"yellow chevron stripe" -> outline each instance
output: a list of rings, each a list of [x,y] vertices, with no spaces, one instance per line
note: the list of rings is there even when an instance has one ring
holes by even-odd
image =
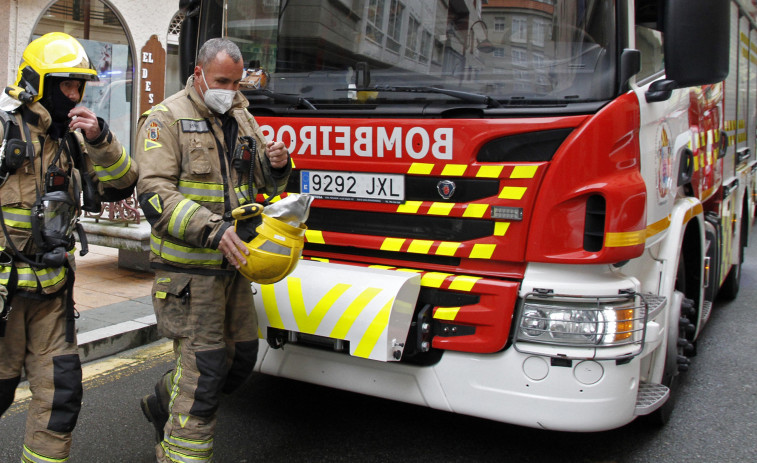
[[[433,202],[428,211],[428,214],[433,215],[449,215],[451,211],[454,206],[454,203]]]
[[[504,199],[520,200],[524,195],[527,189],[526,187],[519,187],[505,186],[499,195],[499,198]]]
[[[423,163],[412,163],[408,170],[407,174],[426,175],[430,174],[435,164]]]
[[[465,217],[482,218],[488,209],[488,204],[468,204],[462,216]]]
[[[442,176],[463,176],[468,166],[464,164],[449,164],[445,165],[442,171]]]
[[[395,268],[396,271],[411,273],[422,273],[422,270],[405,268]]]
[[[305,237],[308,242],[316,244],[325,244],[322,231],[308,229],[305,233]]]
[[[436,251],[436,255],[454,256],[458,248],[460,247],[461,243],[455,242],[441,242],[438,247]]]
[[[449,287],[449,289],[463,291],[471,291],[476,282],[482,278],[476,277],[460,275],[454,278]]]
[[[520,178],[532,178],[535,176],[538,166],[515,166],[510,176],[511,179]]]
[[[386,238],[382,244],[380,249],[384,251],[400,251],[401,248],[405,241],[405,239],[395,238]]]
[[[338,339],[345,339],[348,333],[358,316],[373,298],[381,292],[381,289],[377,288],[367,288],[348,306],[344,313],[339,319],[329,336],[330,337]]]
[[[475,177],[484,178],[498,178],[503,170],[504,166],[481,166]]]
[[[316,304],[309,314],[304,302],[301,278],[293,277],[286,278],[291,309],[299,332],[310,334],[315,334],[318,327],[329,310],[338,298],[342,296],[352,285],[340,283],[329,289],[326,295],[321,298]]]
[[[368,358],[385,328],[387,327],[392,305],[395,299],[392,299],[386,303],[370,324],[355,350],[354,355],[358,357]]]
[[[509,222],[495,222],[494,236],[504,236],[508,229],[510,224]]]
[[[454,321],[461,307],[437,307],[433,315],[433,319],[443,320]]]
[[[276,328],[283,329],[285,328],[279,312],[275,297],[274,286],[272,285],[261,285],[260,288],[264,307],[268,321],[269,326]]]
[[[433,241],[427,240],[412,240],[406,252],[421,254],[428,254],[430,249],[433,244]]]
[[[405,203],[398,206],[397,208],[397,212],[402,213],[417,213],[422,203],[421,201],[406,201]]]
[[[421,278],[421,286],[424,286],[432,288],[440,288],[445,279],[453,274],[448,273],[434,272],[428,272],[423,274]]]
[[[497,245],[491,244],[474,244],[469,257],[471,258],[490,259]]]

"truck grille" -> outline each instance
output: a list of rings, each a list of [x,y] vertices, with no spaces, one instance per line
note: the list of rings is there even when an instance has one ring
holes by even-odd
[[[494,231],[494,222],[489,220],[404,214],[397,214],[350,210],[342,210],[318,208],[312,207],[307,222],[308,229],[331,232],[391,237],[454,241],[466,241],[491,236]]]

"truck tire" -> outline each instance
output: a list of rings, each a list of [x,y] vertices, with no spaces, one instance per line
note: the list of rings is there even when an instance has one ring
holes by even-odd
[[[739,236],[739,243],[738,247],[739,257],[736,264],[732,266],[722,286],[719,291],[718,296],[721,299],[725,301],[733,301],[737,296],[740,288],[741,268],[744,256],[744,250],[743,239],[744,233],[743,228]]]
[[[669,388],[670,395],[666,403],[646,417],[650,424],[661,427],[668,423],[674,409],[679,387],[679,373],[688,369],[688,360],[686,356],[687,348],[690,344],[686,337],[686,331],[692,329],[693,325],[690,317],[695,316],[695,301],[686,297],[686,273],[683,253],[680,255],[678,264],[675,288],[682,296],[680,306],[675,309],[677,313],[671,314],[670,318],[664,371],[661,383]]]

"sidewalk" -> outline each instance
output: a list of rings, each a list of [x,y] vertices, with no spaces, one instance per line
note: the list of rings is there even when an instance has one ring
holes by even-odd
[[[118,268],[118,249],[90,244],[87,256],[79,256],[77,250],[74,296],[79,318],[76,323],[80,354],[82,363],[107,356],[154,341],[158,339],[151,297],[151,290],[153,279],[153,273]]]

